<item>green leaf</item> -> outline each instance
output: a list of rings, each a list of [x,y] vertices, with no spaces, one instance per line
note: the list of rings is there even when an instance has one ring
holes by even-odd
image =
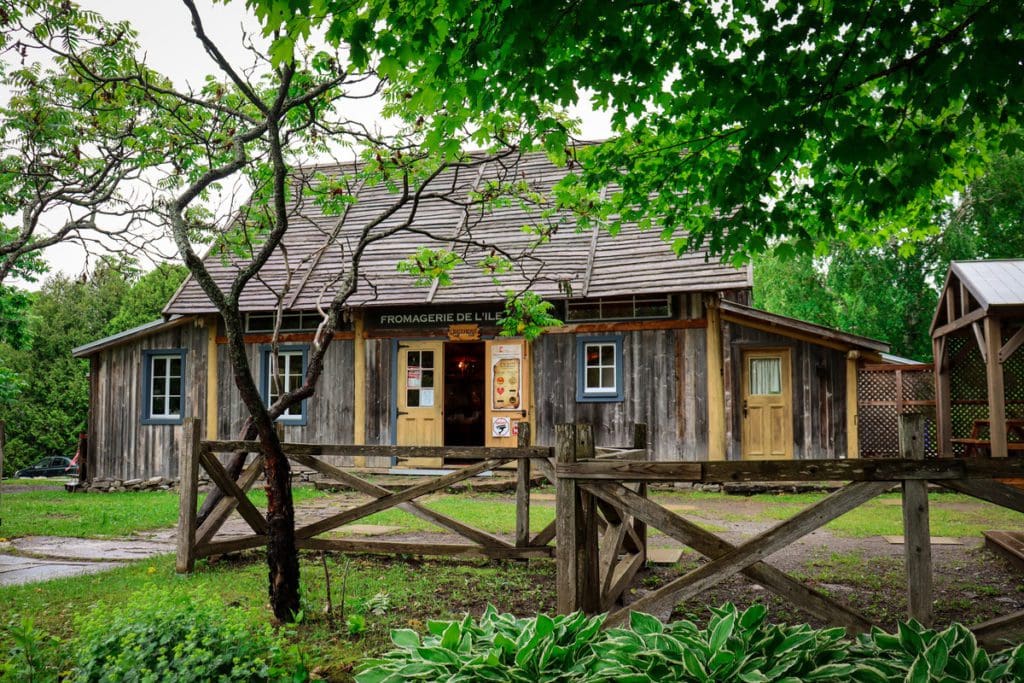
[[[391,641],[397,646],[404,649],[414,649],[420,647],[421,643],[419,635],[414,631],[410,629],[395,629],[391,631]]]
[[[650,615],[638,612],[630,611],[630,626],[634,632],[641,635],[650,634],[659,634],[663,632],[664,627],[661,621]]]
[[[930,680],[931,676],[927,659],[923,655],[916,658],[907,674],[905,681],[907,683],[926,683]]]

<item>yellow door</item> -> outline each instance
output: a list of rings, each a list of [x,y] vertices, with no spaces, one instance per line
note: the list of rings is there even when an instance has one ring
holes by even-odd
[[[485,353],[487,364],[486,387],[487,396],[485,412],[485,446],[490,447],[509,447],[517,445],[518,423],[529,419],[530,394],[528,346],[524,340],[514,339],[487,340]]]
[[[442,446],[444,429],[443,410],[443,341],[413,341],[400,343],[398,350],[396,445],[405,446]],[[399,464],[408,467],[441,467],[442,458],[414,458]]]
[[[741,456],[745,459],[783,459],[792,458],[793,454],[790,350],[749,350],[743,353],[742,386],[742,413]]]

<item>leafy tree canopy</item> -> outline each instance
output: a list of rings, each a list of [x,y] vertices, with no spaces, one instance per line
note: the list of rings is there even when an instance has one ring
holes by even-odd
[[[507,109],[536,114],[540,103],[573,104],[582,88],[595,106],[611,111],[617,137],[582,154],[584,187],[590,191],[610,181],[622,183],[600,215],[614,230],[619,220],[652,215],[678,250],[707,243],[713,252],[740,260],[775,245],[783,255],[840,240],[874,244],[917,238],[936,230],[934,205],[973,181],[995,150],[1021,149],[1020,121],[1024,87],[1024,16],[1015,0],[955,3],[938,0],[911,0],[902,3],[713,1],[636,3],[628,0],[549,0],[501,4],[426,0],[245,0],[276,39],[274,56],[288,55],[296,38],[321,27],[329,40],[349,42],[356,64],[380,53],[382,73],[406,86],[405,107],[423,113],[443,107],[470,117]],[[573,187],[565,201],[592,200]]]
[[[932,355],[929,327],[950,261],[993,258],[1020,258],[1024,253],[1024,153],[1009,157],[1001,154],[983,177],[971,184],[959,203],[942,216],[943,230],[926,238],[910,251],[898,240],[866,250],[853,249],[849,244],[832,243],[828,256],[816,258],[806,253],[786,262],[771,254],[755,257],[754,303],[767,310],[888,341],[896,354],[927,361]]]
[[[118,311],[105,327],[104,334],[111,335],[147,323],[159,318],[164,307],[188,274],[188,269],[181,264],[160,264],[153,270],[140,277],[131,287],[122,301]]]

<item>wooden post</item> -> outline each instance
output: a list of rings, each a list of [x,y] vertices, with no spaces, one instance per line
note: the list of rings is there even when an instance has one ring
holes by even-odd
[[[861,352],[853,350],[847,353],[846,366],[846,421],[847,441],[846,458],[851,459],[859,457],[859,431],[858,422],[859,406],[858,383],[858,363]]]
[[[986,363],[991,451],[991,456],[1004,458],[1008,456],[1005,406],[1005,396],[1003,368],[998,356],[1002,345],[1002,328],[1000,319],[989,316],[984,319],[986,350],[985,358]]]
[[[206,439],[215,441],[218,437],[217,429],[218,425],[218,400],[219,379],[217,334],[218,318],[211,315],[205,319],[207,327],[206,376]]]
[[[556,581],[558,613],[566,614],[579,610],[584,610],[600,600],[597,579],[598,567],[596,561],[588,563],[588,550],[586,546],[589,539],[596,556],[596,520],[591,513],[589,522],[581,491],[573,479],[558,477],[556,487],[556,550],[557,570]],[[580,429],[581,425],[559,424],[556,428],[555,459],[558,464],[575,463],[582,446],[585,450],[588,436],[592,445],[592,431]],[[586,579],[594,574],[592,583]]]
[[[364,445],[366,441],[366,341],[364,335],[364,319],[362,311],[356,311],[353,316],[354,340],[354,366],[353,443],[357,445]],[[366,467],[366,456],[354,456],[353,465],[357,467]]]
[[[908,591],[908,616],[929,627],[932,622],[932,567],[927,480],[904,480],[902,486],[904,549]],[[924,460],[924,415],[899,415],[899,434],[901,456]]]
[[[517,462],[516,515],[516,532],[515,543],[516,547],[527,547],[530,542],[530,490],[531,462],[529,458],[520,458]],[[531,441],[530,424],[524,421],[517,424],[518,447],[523,448],[529,447]]]
[[[721,322],[721,317],[718,302],[709,299],[706,306],[707,325],[706,330],[707,386],[708,408],[708,459],[713,461],[726,459],[726,435],[724,379]]]
[[[634,518],[634,529],[640,542],[640,546],[639,550],[641,558],[641,565],[647,561],[647,524],[639,519]],[[647,425],[644,423],[634,423],[634,428],[632,449],[648,449],[648,436]],[[638,495],[647,499],[648,491],[648,486],[647,482],[639,482],[636,490]],[[645,461],[650,460],[650,453],[648,452],[644,459]]]
[[[934,364],[935,404],[937,451],[940,457],[953,457],[952,442],[950,376],[946,359],[947,350],[946,337],[941,337],[932,340]]]
[[[196,558],[195,548],[198,484],[199,455],[201,446],[202,428],[201,420],[191,417],[185,419],[183,429],[183,441],[180,457],[179,474],[180,478],[179,491],[179,517],[177,535],[177,549],[176,572],[181,573],[193,572]]]
[[[579,609],[588,614],[595,614],[601,611],[599,533],[596,500],[592,495],[576,486],[576,493],[579,508],[582,512],[582,516],[577,518],[577,523],[582,522],[580,541],[576,546],[577,554]],[[577,424],[575,457],[579,460],[593,460],[596,456],[595,439],[592,424]]]

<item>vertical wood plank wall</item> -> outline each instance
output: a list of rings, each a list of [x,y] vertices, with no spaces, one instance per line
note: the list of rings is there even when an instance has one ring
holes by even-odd
[[[94,366],[95,379],[90,430],[92,459],[89,477],[122,479],[145,478],[159,475],[178,477],[178,456],[183,436],[181,425],[141,425],[143,393],[143,350],[188,348],[185,364],[185,415],[204,415],[206,411],[205,383],[207,370],[206,361],[208,331],[203,323],[189,322],[175,328],[98,352]]]
[[[846,424],[846,385],[847,369],[845,352],[746,327],[729,322],[723,324],[724,361],[726,370],[726,417],[728,460],[740,459],[741,403],[742,350],[760,347],[787,347],[792,349],[792,370],[794,459],[846,457],[847,453]]]
[[[305,425],[284,425],[285,439],[292,442],[319,443],[352,443],[354,435],[354,402],[355,390],[354,367],[354,344],[352,340],[334,340],[328,350],[324,360],[325,372],[317,386],[315,395],[307,400],[307,421]],[[218,348],[218,438],[236,438],[248,413],[235,387],[226,346],[221,344]],[[257,381],[260,376],[263,344],[251,344],[246,346],[249,362]],[[331,464],[352,464],[340,457],[335,460],[331,459]]]

